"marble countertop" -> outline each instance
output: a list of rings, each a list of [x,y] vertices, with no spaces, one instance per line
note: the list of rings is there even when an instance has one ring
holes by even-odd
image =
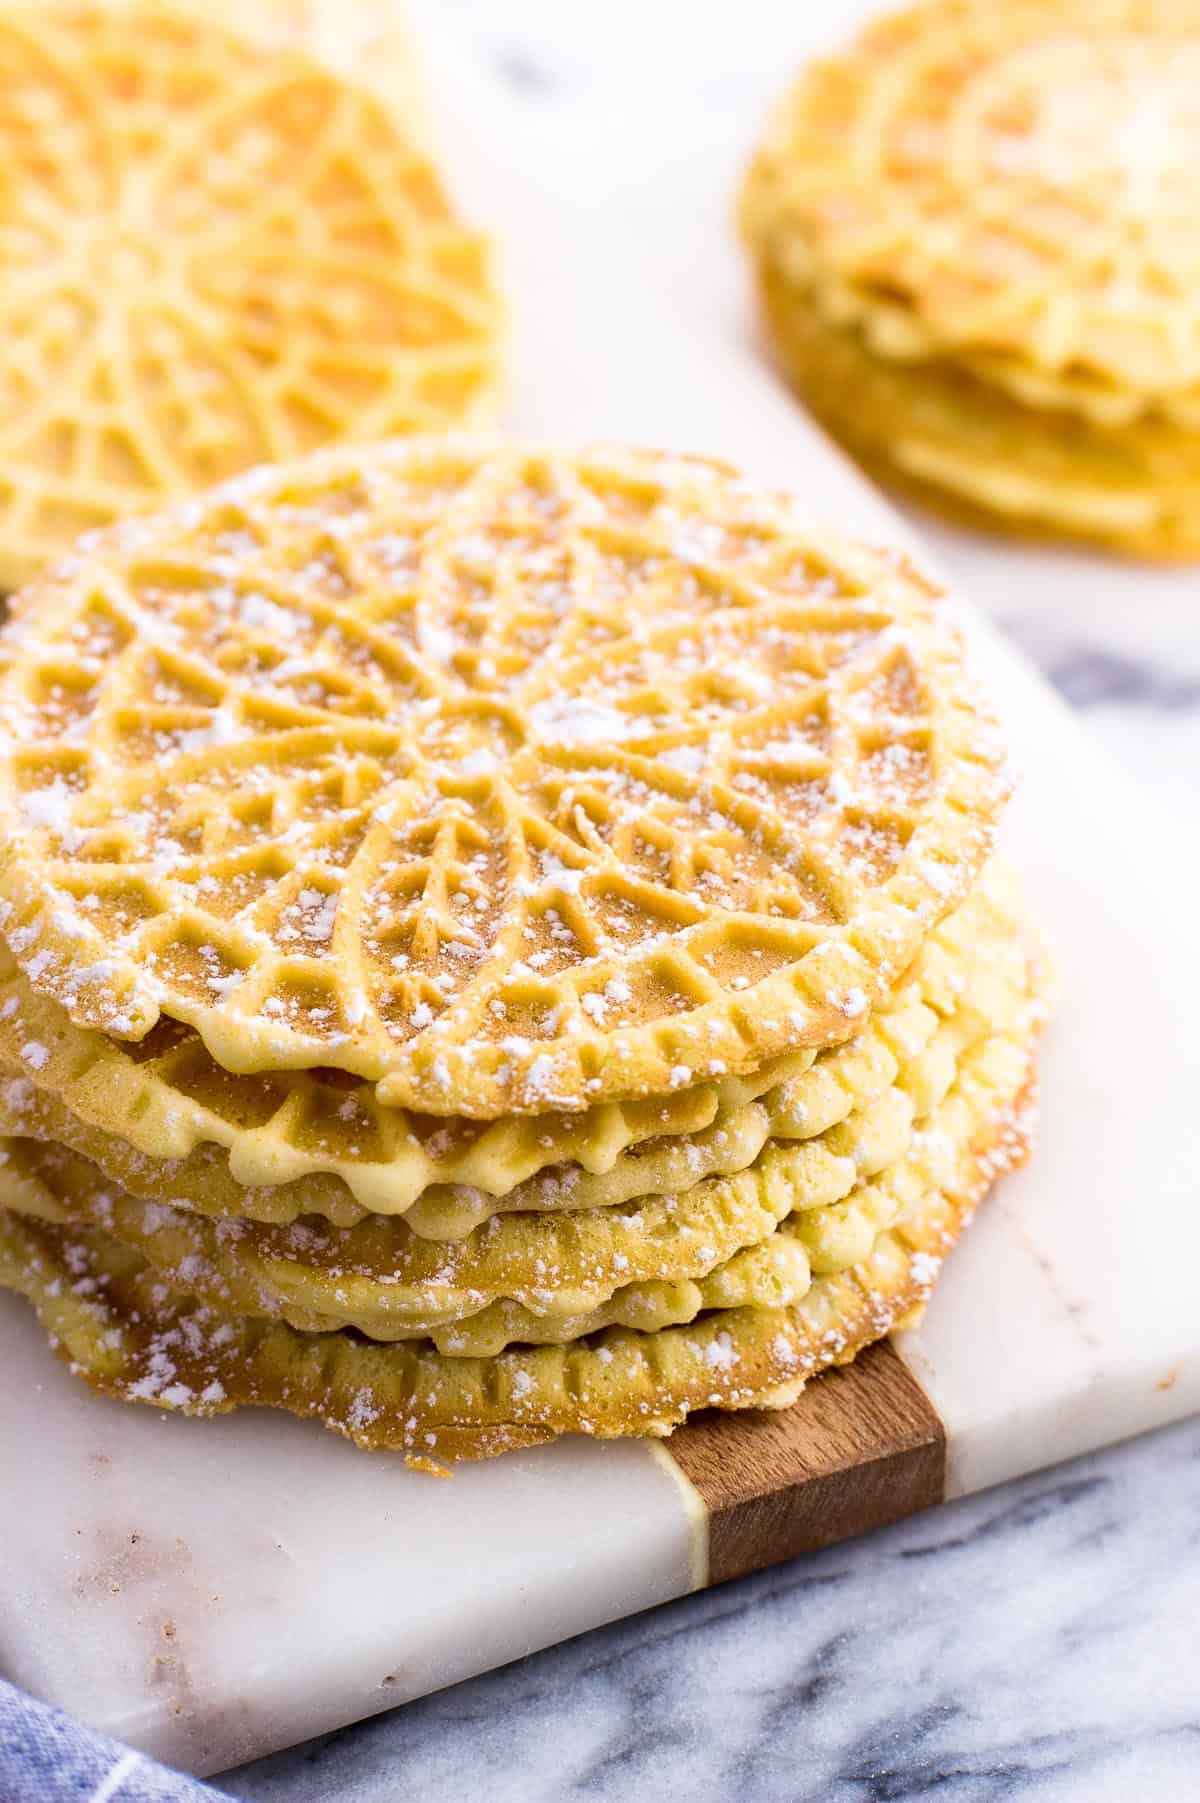
[[[408,1795],[429,1803],[487,1794],[492,1803],[535,1803],[568,1797],[880,1803],[934,1796],[946,1803],[1185,1803],[1200,1796],[1200,1420],[943,1508],[892,1530],[633,1619],[226,1777],[225,1789],[250,1803],[384,1803]],[[588,137],[626,162],[656,135],[696,133],[715,112],[744,115],[748,134],[789,68],[789,15],[795,3],[615,0],[582,8],[541,0],[409,0],[417,24],[444,35],[553,136]],[[1173,807],[1182,831],[1193,831],[1200,764],[1200,573],[1154,589],[1131,608],[1129,571],[1097,563],[1094,591],[1068,608],[1044,606],[1045,557],[1016,551],[1000,565],[955,535],[934,532],[941,561],[1015,637],[1124,763]],[[831,37],[861,7],[827,0]]]
[[[1200,1795],[1200,1423],[1192,1423],[933,1512],[896,1528],[645,1614],[250,1768],[225,1781],[236,1797],[260,1803],[442,1803],[485,1796],[493,1803],[554,1803],[571,1797],[611,1803],[646,1797],[677,1803],[905,1803],[922,1797],[961,1803],[1185,1803]]]

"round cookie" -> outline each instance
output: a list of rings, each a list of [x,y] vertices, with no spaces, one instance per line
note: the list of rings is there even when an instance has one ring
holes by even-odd
[[[4,197],[0,250],[0,585],[12,587],[40,572],[81,533],[211,484],[249,466],[341,439],[360,440],[482,419],[496,387],[501,315],[486,243],[457,220],[433,167],[399,115],[327,64],[222,27],[197,8],[60,0],[48,7],[6,6],[0,14],[0,73],[6,97],[0,128]]]
[[[1023,979],[1028,933],[1016,884],[995,866],[927,943],[911,975],[852,1039],[837,1047],[786,1055],[741,1078],[726,1077],[639,1103],[610,1104],[579,1114],[527,1116],[487,1123],[416,1115],[379,1105],[370,1086],[321,1071],[234,1077],[219,1068],[190,1029],[171,1029],[134,1048],[74,1025],[58,1005],[36,994],[0,948],[0,1133],[64,1144],[99,1166],[109,1180],[146,1200],[186,1205],[200,1213],[282,1224],[313,1214],[350,1228],[367,1214],[402,1215],[417,1235],[436,1240],[460,1238],[497,1213],[620,1206],[641,1197],[684,1189],[713,1174],[729,1175],[751,1164],[767,1138],[799,1140],[818,1134],[879,1097],[897,1079],[915,1095],[924,1069],[944,1064],[948,1038],[957,1044],[963,1017],[996,1019]]]
[[[347,77],[370,86],[388,106],[396,108],[407,130],[420,138],[426,137],[426,98],[421,79],[420,58],[411,34],[404,0],[152,0],[170,11],[217,23],[270,48],[302,49]],[[148,0],[101,0],[111,9],[144,6]],[[72,6],[78,0],[43,0],[43,5]]]
[[[62,1224],[98,1228],[146,1258],[173,1291],[186,1290],[219,1313],[263,1315],[309,1332],[351,1327],[379,1341],[431,1338],[441,1352],[492,1355],[510,1342],[543,1343],[576,1339],[615,1322],[650,1331],[716,1306],[777,1305],[781,1283],[807,1289],[810,1268],[824,1275],[866,1258],[878,1232],[893,1226],[954,1163],[949,1151],[971,1127],[972,1100],[1025,1081],[1031,1041],[1044,1017],[1048,975],[1040,947],[1027,930],[1014,934],[1014,958],[992,981],[970,985],[931,1046],[874,1099],[837,1124],[797,1144],[773,1139],[735,1176],[699,1179],[680,1191],[638,1199],[632,1206],[516,1214],[488,1222],[463,1241],[439,1244],[414,1237],[404,1223],[375,1216],[344,1230],[312,1217],[282,1227],[198,1216],[177,1205],[145,1204],[104,1179],[97,1167],[57,1145],[16,1139],[0,1142],[0,1206]]]
[[[1027,1043],[1017,1054],[972,1070],[947,1124],[938,1179],[908,1199],[903,1218],[875,1233],[869,1253],[849,1268],[817,1276],[796,1304],[718,1307],[690,1322],[650,1332],[618,1326],[563,1345],[516,1347],[492,1357],[450,1357],[420,1342],[381,1345],[345,1333],[307,1333],[256,1317],[225,1315],[184,1294],[172,1295],[136,1252],[96,1229],[66,1227],[0,1212],[0,1284],[31,1298],[63,1359],[98,1389],[127,1400],[204,1415],[263,1404],[317,1419],[365,1447],[401,1451],[415,1464],[488,1457],[575,1431],[601,1437],[668,1433],[693,1410],[786,1406],[811,1376],[832,1364],[849,1362],[863,1346],[905,1323],[929,1296],[944,1257],[992,1181],[1023,1159],[1028,1147],[1033,1048]]]
[[[331,454],[241,479],[167,515],[115,529],[22,596],[0,641],[2,928],[30,983],[82,1025],[139,1043],[165,1017],[193,1026],[218,1064],[238,1072],[331,1066],[378,1082],[383,1103],[475,1118],[566,1111],[667,1092],[851,1036],[979,875],[1008,786],[1000,741],[935,591],[901,559],[816,533],[791,502],[704,461],[616,450],[574,455],[443,439]]]

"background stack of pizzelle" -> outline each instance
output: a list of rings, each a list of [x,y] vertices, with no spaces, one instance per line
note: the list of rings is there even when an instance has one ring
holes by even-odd
[[[704,461],[618,451],[571,455],[420,439],[253,473],[161,517],[114,529],[18,597],[0,645],[0,1068],[0,1282],[27,1294],[71,1365],[110,1394],[198,1413],[273,1403],[419,1461],[488,1455],[564,1433],[665,1433],[694,1408],[776,1405],[915,1311],[983,1190],[1023,1153],[1046,971],[1011,885],[988,861],[1006,790],[999,738],[935,591],[901,559],[817,535],[792,503]]]
[[[783,366],[819,417],[868,465],[955,512],[1013,529],[1081,535],[1154,559],[1200,557],[1200,12],[1191,0],[935,0],[872,24],[846,53],[812,66],[781,106],[742,191],[742,229],[757,269],[768,327]]]

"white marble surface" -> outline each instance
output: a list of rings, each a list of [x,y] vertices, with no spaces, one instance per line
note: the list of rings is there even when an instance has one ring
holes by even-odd
[[[484,1797],[491,1803],[631,1803],[918,1803],[1192,1803],[1200,1793],[1200,1511],[1200,1429],[1193,1424],[933,1512],[891,1530],[641,1616],[239,1773],[223,1782],[245,1803],[457,1803]]]
[[[465,1469],[442,1484],[387,1458],[365,1458],[347,1443],[301,1422],[253,1411],[201,1422],[101,1400],[64,1370],[22,1302],[0,1294],[5,1383],[0,1390],[0,1448],[18,1448],[42,1428],[39,1456],[0,1483],[0,1671],[15,1683],[171,1764],[202,1772],[297,1741],[321,1724],[349,1722],[690,1589],[703,1552],[678,1472],[657,1448],[642,1442],[557,1444]]]
[[[1200,1425],[1192,1421],[1051,1473],[1017,1482],[851,1546],[624,1623],[230,1777],[229,1793],[247,1799],[370,1803],[412,1794],[428,1802],[485,1793],[497,1803],[569,1797],[783,1798],[855,1803],[923,1797],[1093,1803],[1200,1799]],[[792,61],[798,8],[758,0],[719,5],[617,0],[584,9],[542,0],[418,0],[417,20],[454,41],[545,139],[547,188],[565,183],[583,158],[645,215],[687,202],[692,145],[743,142]],[[941,562],[1018,638],[1127,767],[1174,809],[1177,838],[1190,845],[1200,765],[1200,575],[1147,579],[1123,567],[1018,550],[1001,557],[952,532],[932,531]],[[819,31],[834,37],[858,5],[822,7]],[[1131,1217],[1146,1227],[1157,1198],[1131,1197]],[[1129,859],[1142,857],[1141,820],[1130,819]],[[689,290],[709,272],[680,267]]]

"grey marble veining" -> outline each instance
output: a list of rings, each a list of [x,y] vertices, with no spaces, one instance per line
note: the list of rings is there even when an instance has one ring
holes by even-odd
[[[929,1797],[948,1803],[1189,1803],[1200,1798],[1200,1422],[1193,1422],[962,1502],[861,1541],[634,1619],[227,1777],[229,1794],[252,1803],[388,1803],[401,1797],[531,1803],[563,1798],[893,1803]],[[791,6],[763,0],[724,4],[616,0],[586,8],[536,0],[411,0],[417,24],[452,34],[467,57],[542,120],[578,135],[694,132],[710,108],[754,109],[787,78]],[[1098,568],[1084,606],[1059,607],[1052,555],[1016,551],[1002,572],[959,533],[931,531],[944,567],[1000,619],[1123,762],[1174,805],[1184,831],[1194,822],[1200,761],[1200,572],[1186,573],[1131,607],[1128,570]],[[831,2],[828,33],[835,38],[861,5]]]
[[[245,1803],[390,1803],[403,1796],[433,1803],[485,1795],[494,1803],[545,1803],[574,1796],[605,1803],[634,1798],[751,1803],[891,1803],[929,1797],[944,1803],[1187,1803],[1200,1796],[1200,1422],[1193,1422],[944,1508],[863,1540],[652,1612],[243,1771],[223,1781]]]

